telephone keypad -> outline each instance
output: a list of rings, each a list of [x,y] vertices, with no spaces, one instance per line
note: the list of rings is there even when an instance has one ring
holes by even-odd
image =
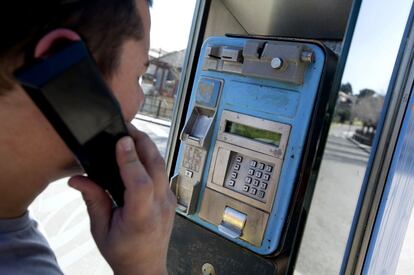
[[[275,167],[269,163],[264,163],[252,158],[233,153],[226,179],[224,186],[235,191],[257,200],[265,202],[266,200],[266,192],[270,184],[272,184],[272,173]]]

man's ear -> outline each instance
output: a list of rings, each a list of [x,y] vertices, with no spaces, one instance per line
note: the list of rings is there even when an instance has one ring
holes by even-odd
[[[77,41],[81,40],[81,37],[75,32],[69,29],[60,28],[51,31],[42,37],[38,42],[35,48],[34,55],[35,58],[43,58],[47,56],[50,52],[52,52],[54,47],[59,43],[66,41]]]

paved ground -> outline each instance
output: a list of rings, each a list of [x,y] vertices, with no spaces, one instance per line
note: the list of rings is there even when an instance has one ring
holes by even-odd
[[[350,139],[355,129],[346,125],[334,125],[330,131],[325,153],[321,166],[308,219],[296,267],[296,273],[317,275],[326,274],[339,274],[343,256],[359,193],[368,160],[370,148],[359,144]],[[414,266],[414,212],[413,212],[403,248],[401,253],[399,265],[396,274],[404,275],[413,274]]]
[[[348,126],[334,125],[331,129],[326,148],[325,155],[322,162],[311,208],[309,215],[297,264],[297,271],[302,274],[338,274],[347,240],[359,192],[364,175],[369,155],[366,151],[347,139],[354,132]]]
[[[337,274],[340,266],[357,198],[368,158],[367,148],[361,148],[346,138],[352,134],[353,129],[348,126],[337,125],[332,127],[326,149],[326,154],[322,163],[317,186],[297,265],[297,274]],[[102,274],[111,274],[110,270],[99,254],[89,232],[89,223],[85,208],[79,194],[67,187],[65,179],[52,184],[31,206],[32,214],[40,221],[52,247],[57,253],[58,260],[65,274],[87,275]],[[165,152],[169,128],[161,125],[139,120],[133,122],[140,129],[147,132],[159,146],[161,153]],[[414,254],[412,250],[414,246],[414,218],[412,218],[410,234],[407,235],[407,242],[403,249],[401,257],[403,263],[399,268],[399,274],[410,274],[414,268]]]

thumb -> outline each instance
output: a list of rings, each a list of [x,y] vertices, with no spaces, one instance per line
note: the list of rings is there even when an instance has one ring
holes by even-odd
[[[86,205],[87,209],[90,219],[91,228],[91,232],[94,237],[98,243],[103,241],[109,229],[109,224],[111,219],[112,207],[112,202],[104,190],[92,181],[85,177],[81,176],[76,176],[71,178],[68,183],[71,187],[81,192]]]

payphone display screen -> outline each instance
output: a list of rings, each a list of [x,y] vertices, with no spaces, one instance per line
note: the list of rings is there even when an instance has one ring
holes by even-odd
[[[244,137],[258,141],[264,143],[272,145],[279,147],[282,135],[281,133],[260,129],[245,125],[230,121],[226,122],[225,132],[236,135]]]

